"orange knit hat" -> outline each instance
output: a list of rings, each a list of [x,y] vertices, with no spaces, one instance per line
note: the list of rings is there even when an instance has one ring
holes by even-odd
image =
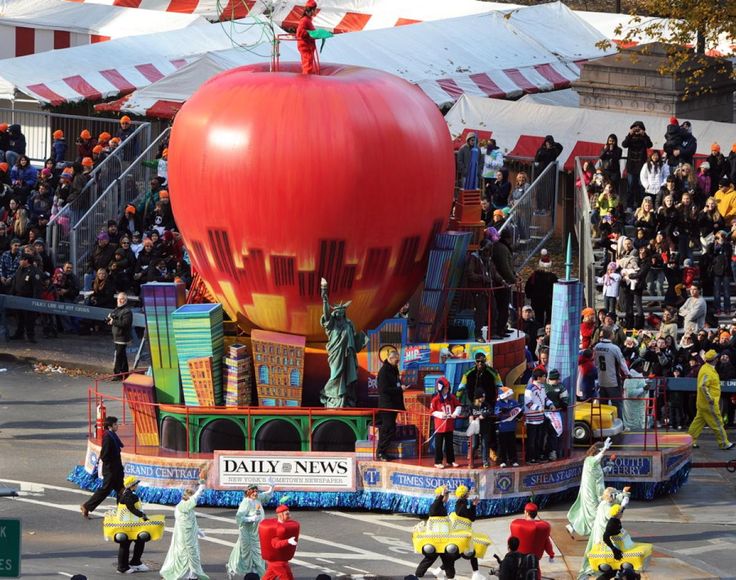
[[[720,145],[717,143],[713,143],[711,146],[711,151],[715,151],[720,153],[721,149]]]
[[[125,115],[120,118],[120,123],[130,123],[131,121],[130,117],[126,115]]]
[[[53,138],[57,140],[60,139],[64,138],[64,134],[62,130],[57,130],[53,132]]]
[[[81,139],[91,139],[91,134],[89,130],[85,129],[81,131],[80,136]]]
[[[171,196],[169,196],[169,192],[166,190],[160,190],[159,193],[159,198],[162,199],[167,199]]]
[[[97,145],[92,149],[93,153],[100,153],[103,151],[103,147],[101,145]]]
[[[106,142],[110,141],[111,137],[111,134],[107,132],[103,132],[99,134],[98,141],[101,142]]]
[[[81,164],[86,167],[90,167],[94,165],[94,161],[89,157],[84,157],[82,160]]]

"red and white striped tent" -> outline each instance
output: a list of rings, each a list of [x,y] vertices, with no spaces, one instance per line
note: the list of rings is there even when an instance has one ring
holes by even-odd
[[[134,10],[114,6],[92,5],[84,6],[59,0],[12,0],[0,12],[0,59],[18,57],[53,50],[85,45],[128,36],[182,29],[186,27],[208,24],[205,18],[196,15]]]
[[[508,156],[533,158],[547,134],[564,146],[560,159],[566,170],[572,170],[575,156],[598,156],[609,134],[614,132],[622,142],[633,122],[638,120],[643,122],[655,148],[662,148],[669,116],[637,115],[626,113],[549,105],[527,102],[479,98],[464,94],[445,116],[453,138],[457,138],[471,131],[475,132],[482,131],[486,137],[492,136]],[[725,152],[736,139],[735,125],[731,123],[691,120],[693,132],[698,142],[697,154],[710,155],[711,143],[719,143]],[[688,119],[679,117],[680,122]]]
[[[314,20],[315,26],[336,32],[349,32],[405,25],[420,22],[518,8],[520,5],[474,0],[319,0],[319,8]],[[184,13],[199,14],[213,20],[229,20],[242,18],[246,16],[263,17],[273,4],[273,21],[282,28],[289,29],[295,26],[303,10],[304,0],[91,0],[68,0],[70,1],[144,8],[154,10]],[[631,24],[631,15],[599,12],[575,11],[579,16],[608,38],[618,43],[625,35]],[[736,40],[722,37],[712,46],[708,47],[710,55],[727,56],[736,53]],[[654,41],[646,33],[634,40],[634,44]],[[663,20],[655,18],[641,17],[642,26]],[[618,34],[614,31],[620,24],[623,30]]]
[[[476,0],[319,0],[314,22],[316,27],[338,32],[349,32],[367,29],[384,28],[419,22],[488,12],[493,10],[513,8],[517,5],[495,2],[480,2]],[[87,4],[103,4],[200,15],[212,20],[230,20],[264,15],[273,8],[273,21],[284,29],[294,27],[302,13],[305,1],[283,0],[86,0],[69,0],[74,2],[81,1]]]
[[[604,54],[594,45],[602,38],[562,4],[550,4],[516,10],[507,15],[499,12],[423,23],[404,27],[358,32],[329,38],[321,55],[322,61],[365,66],[385,70],[416,84],[439,105],[450,105],[462,94],[501,97],[514,97],[526,93],[552,90],[566,87],[579,76],[578,62]],[[245,51],[232,49],[190,65],[166,79],[139,90],[123,100],[97,107],[104,110],[117,110],[158,117],[171,117],[202,83],[221,70],[262,60]],[[293,43],[284,43],[281,48],[283,60],[299,60]]]
[[[21,92],[45,104],[59,105],[66,102],[95,101],[126,94],[163,78],[209,51],[230,48],[234,45],[257,46],[264,59],[268,59],[268,49],[262,47],[264,22],[245,19],[236,26],[223,26],[219,23],[209,23],[180,30],[117,39],[98,44],[82,46],[10,59],[0,60],[0,94]]]

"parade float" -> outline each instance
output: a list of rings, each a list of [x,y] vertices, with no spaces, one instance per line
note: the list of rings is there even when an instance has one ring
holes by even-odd
[[[476,248],[486,226],[480,220],[479,192],[461,191],[450,223],[455,171],[452,143],[447,127],[435,104],[408,82],[380,71],[322,63],[319,75],[301,75],[297,64],[284,63],[273,73],[266,64],[234,69],[211,78],[182,108],[172,128],[169,165],[171,203],[193,265],[213,301],[190,304],[181,283],[146,284],[141,288],[152,364],[148,372],[133,373],[124,380],[122,391],[112,391],[99,380],[89,391],[90,428],[84,464],[71,472],[70,479],[86,489],[96,488],[101,416],[105,413],[120,417],[125,471],[141,480],[139,495],[144,501],[172,504],[206,472],[209,483],[200,504],[237,507],[248,484],[270,482],[279,485],[272,501],[287,493],[292,507],[343,508],[427,514],[435,488],[466,486],[479,497],[478,514],[485,516],[520,512],[531,495],[539,506],[575,496],[585,455],[568,445],[563,460],[484,470],[462,459],[458,468],[436,469],[433,465],[429,406],[437,377],[446,376],[454,391],[480,351],[508,386],[520,384],[527,368],[524,333],[513,331],[503,339],[477,343],[462,277],[467,253]],[[646,499],[674,492],[687,480],[690,464],[689,436],[648,430],[618,435],[616,457],[608,461],[607,484],[632,486],[633,497]],[[574,400],[582,286],[568,275],[554,290],[550,362]],[[402,382],[409,384],[389,462],[376,461],[376,376],[387,352],[399,351]],[[454,434],[459,457],[467,454],[465,429]],[[590,425],[602,429],[606,419],[590,404]],[[566,433],[571,437],[575,413],[568,411]],[[394,316],[407,302],[409,317]]]

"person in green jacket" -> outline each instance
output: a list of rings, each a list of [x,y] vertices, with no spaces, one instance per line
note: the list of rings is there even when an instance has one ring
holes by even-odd
[[[267,486],[267,489],[262,491],[257,485],[250,485],[247,489],[235,515],[239,531],[239,537],[231,553],[226,569],[229,578],[239,578],[248,573],[257,573],[260,577],[264,575],[266,566],[261,554],[260,542],[258,532],[258,526],[264,518],[264,505],[270,501],[275,486]]]
[[[199,544],[199,532],[195,511],[197,500],[205,489],[204,480],[200,480],[200,484],[196,491],[188,489],[183,492],[182,499],[175,508],[175,523],[170,547],[159,575],[165,580],[195,579],[200,580],[209,580],[209,576],[202,569]]]

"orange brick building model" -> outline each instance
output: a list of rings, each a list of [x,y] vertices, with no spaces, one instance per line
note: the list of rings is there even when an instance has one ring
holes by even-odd
[[[254,330],[251,336],[256,385],[258,396],[259,406],[286,406],[297,407],[302,405],[302,389],[304,366],[304,356],[306,341],[305,337],[268,331]]]

